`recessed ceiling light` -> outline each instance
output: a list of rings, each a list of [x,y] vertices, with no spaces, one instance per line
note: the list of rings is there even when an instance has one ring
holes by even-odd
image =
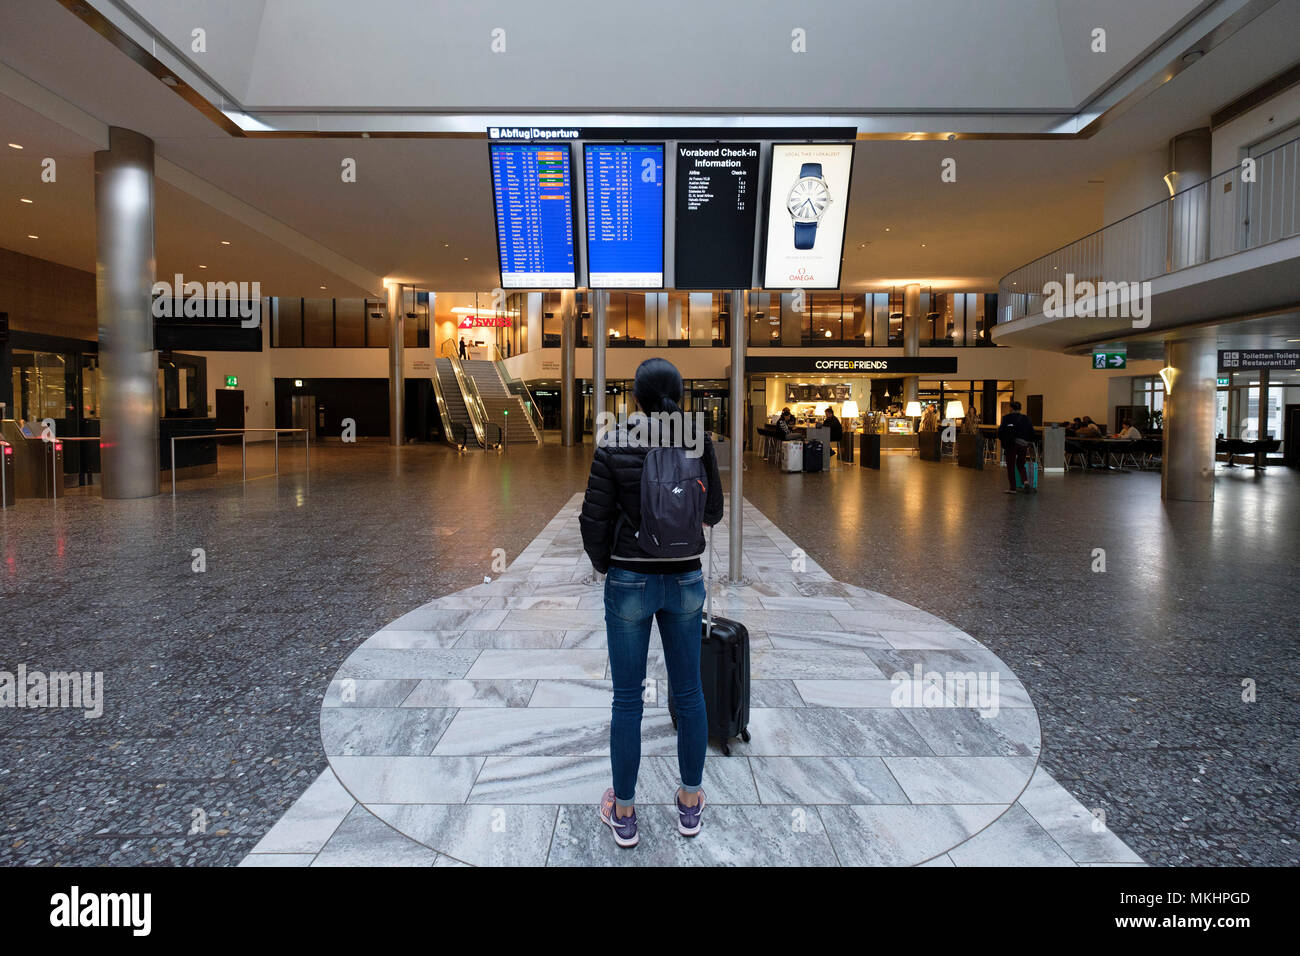
[[[28,234],[27,238],[32,239],[39,239],[39,236],[32,234]]]
[[[207,269],[207,266],[203,264],[200,264],[199,267],[201,269]]]
[[[885,227],[885,231],[887,232],[890,231],[890,227]]]
[[[926,245],[925,243],[921,243],[921,247],[924,248],[926,247]]]
[[[469,261],[469,257],[463,257],[464,262],[465,261]]]
[[[34,201],[29,198],[20,198],[20,202],[28,204],[32,204]]]
[[[11,148],[20,150],[24,148],[22,145],[15,143],[11,142],[6,144]]]
[[[227,246],[231,244],[229,241],[223,240],[221,242],[222,245],[226,245]]]
[[[326,286],[322,285],[318,287],[321,290],[325,290],[326,288]]]

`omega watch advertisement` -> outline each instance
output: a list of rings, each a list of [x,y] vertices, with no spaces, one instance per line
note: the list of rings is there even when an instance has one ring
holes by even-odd
[[[833,289],[838,288],[854,146],[850,144],[775,144],[773,148],[768,203],[768,222],[765,259],[764,286],[770,289]]]

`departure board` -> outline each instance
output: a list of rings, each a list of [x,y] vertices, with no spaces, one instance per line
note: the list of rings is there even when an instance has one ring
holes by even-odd
[[[588,287],[593,288],[661,288],[663,284],[664,184],[664,144],[584,144]]]
[[[495,143],[490,145],[501,279],[501,288],[575,288],[576,282],[573,204],[570,150],[567,144]]]
[[[754,244],[759,175],[759,143],[681,143],[677,145],[675,256],[675,289],[725,289],[750,288],[753,278]]]

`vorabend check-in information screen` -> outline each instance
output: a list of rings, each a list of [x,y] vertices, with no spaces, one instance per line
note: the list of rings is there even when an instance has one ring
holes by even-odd
[[[593,288],[661,288],[663,284],[664,202],[664,144],[585,144],[584,149],[588,287]]]

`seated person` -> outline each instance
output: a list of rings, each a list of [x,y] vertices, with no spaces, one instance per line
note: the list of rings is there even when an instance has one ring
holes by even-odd
[[[1084,416],[1080,425],[1076,430],[1075,437],[1084,438],[1101,438],[1101,433],[1100,429],[1089,416]]]
[[[842,422],[836,417],[833,409],[828,407],[823,422],[823,426],[829,429],[830,445],[830,451],[831,457],[836,457],[836,449],[838,444],[842,442],[844,430]]]
[[[1143,436],[1139,430],[1135,428],[1131,420],[1126,419],[1123,423],[1123,427],[1116,437],[1120,439],[1134,441],[1141,440]]]

